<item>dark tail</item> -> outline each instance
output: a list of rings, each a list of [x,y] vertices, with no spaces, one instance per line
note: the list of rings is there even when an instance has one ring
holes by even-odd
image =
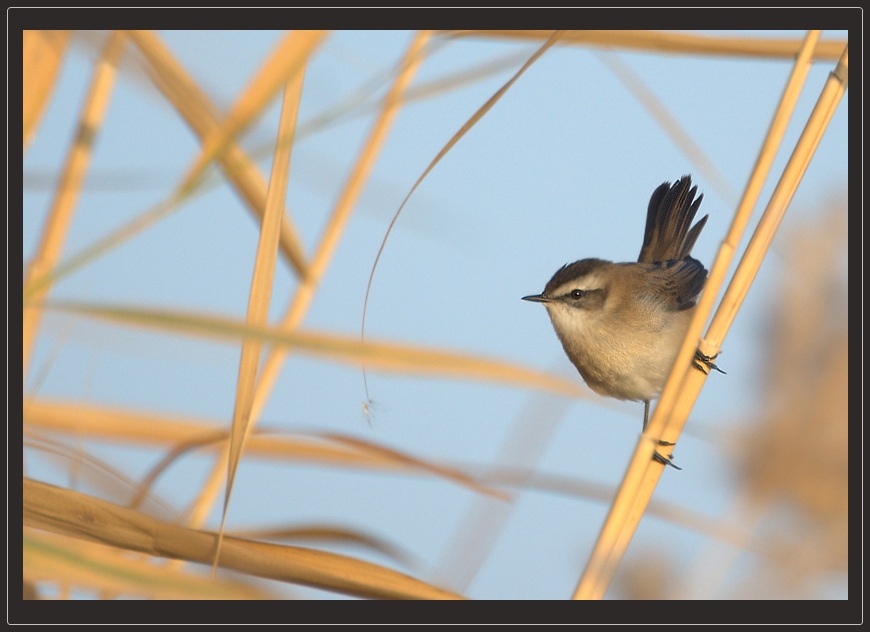
[[[637,262],[648,263],[679,259],[683,259],[688,256],[708,217],[706,215],[689,229],[703,198],[703,194],[694,199],[698,187],[691,187],[691,177],[686,175],[672,186],[668,181],[659,186],[652,195],[649,204],[643,244]]]

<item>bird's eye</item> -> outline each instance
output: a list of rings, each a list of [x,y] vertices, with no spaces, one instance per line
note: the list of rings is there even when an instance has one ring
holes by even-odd
[[[584,290],[577,289],[573,289],[570,295],[574,299],[580,299],[584,297],[586,293]]]

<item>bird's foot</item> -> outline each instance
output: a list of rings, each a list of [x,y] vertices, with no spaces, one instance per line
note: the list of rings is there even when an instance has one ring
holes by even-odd
[[[666,457],[662,455],[655,451],[653,455],[653,460],[659,463],[673,467],[678,470],[683,469],[674,464],[672,459],[674,455],[670,454]]]
[[[717,358],[719,354],[712,356],[708,356],[702,353],[698,350],[696,350],[693,362],[693,366],[704,373],[705,375],[709,375],[710,370],[715,370],[725,375],[725,372],[718,367],[713,361]]]

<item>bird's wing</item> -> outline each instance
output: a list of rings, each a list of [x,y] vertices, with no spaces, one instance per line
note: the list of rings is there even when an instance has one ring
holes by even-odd
[[[646,283],[646,291],[653,295],[671,310],[678,311],[691,308],[695,305],[697,297],[703,288],[707,275],[707,271],[699,261],[691,257],[685,259],[643,264],[649,272],[645,275]]]

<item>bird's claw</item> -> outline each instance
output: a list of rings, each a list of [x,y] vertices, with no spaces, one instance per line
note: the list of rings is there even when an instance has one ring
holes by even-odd
[[[664,465],[668,465],[678,470],[683,469],[674,464],[672,460],[672,454],[670,454],[666,457],[662,455],[655,451],[653,455],[653,460]]]
[[[715,370],[725,375],[725,372],[718,367],[713,361],[717,358],[719,354],[712,356],[708,356],[702,353],[698,350],[696,350],[693,362],[693,366],[704,373],[704,374],[709,376],[710,370]]]

